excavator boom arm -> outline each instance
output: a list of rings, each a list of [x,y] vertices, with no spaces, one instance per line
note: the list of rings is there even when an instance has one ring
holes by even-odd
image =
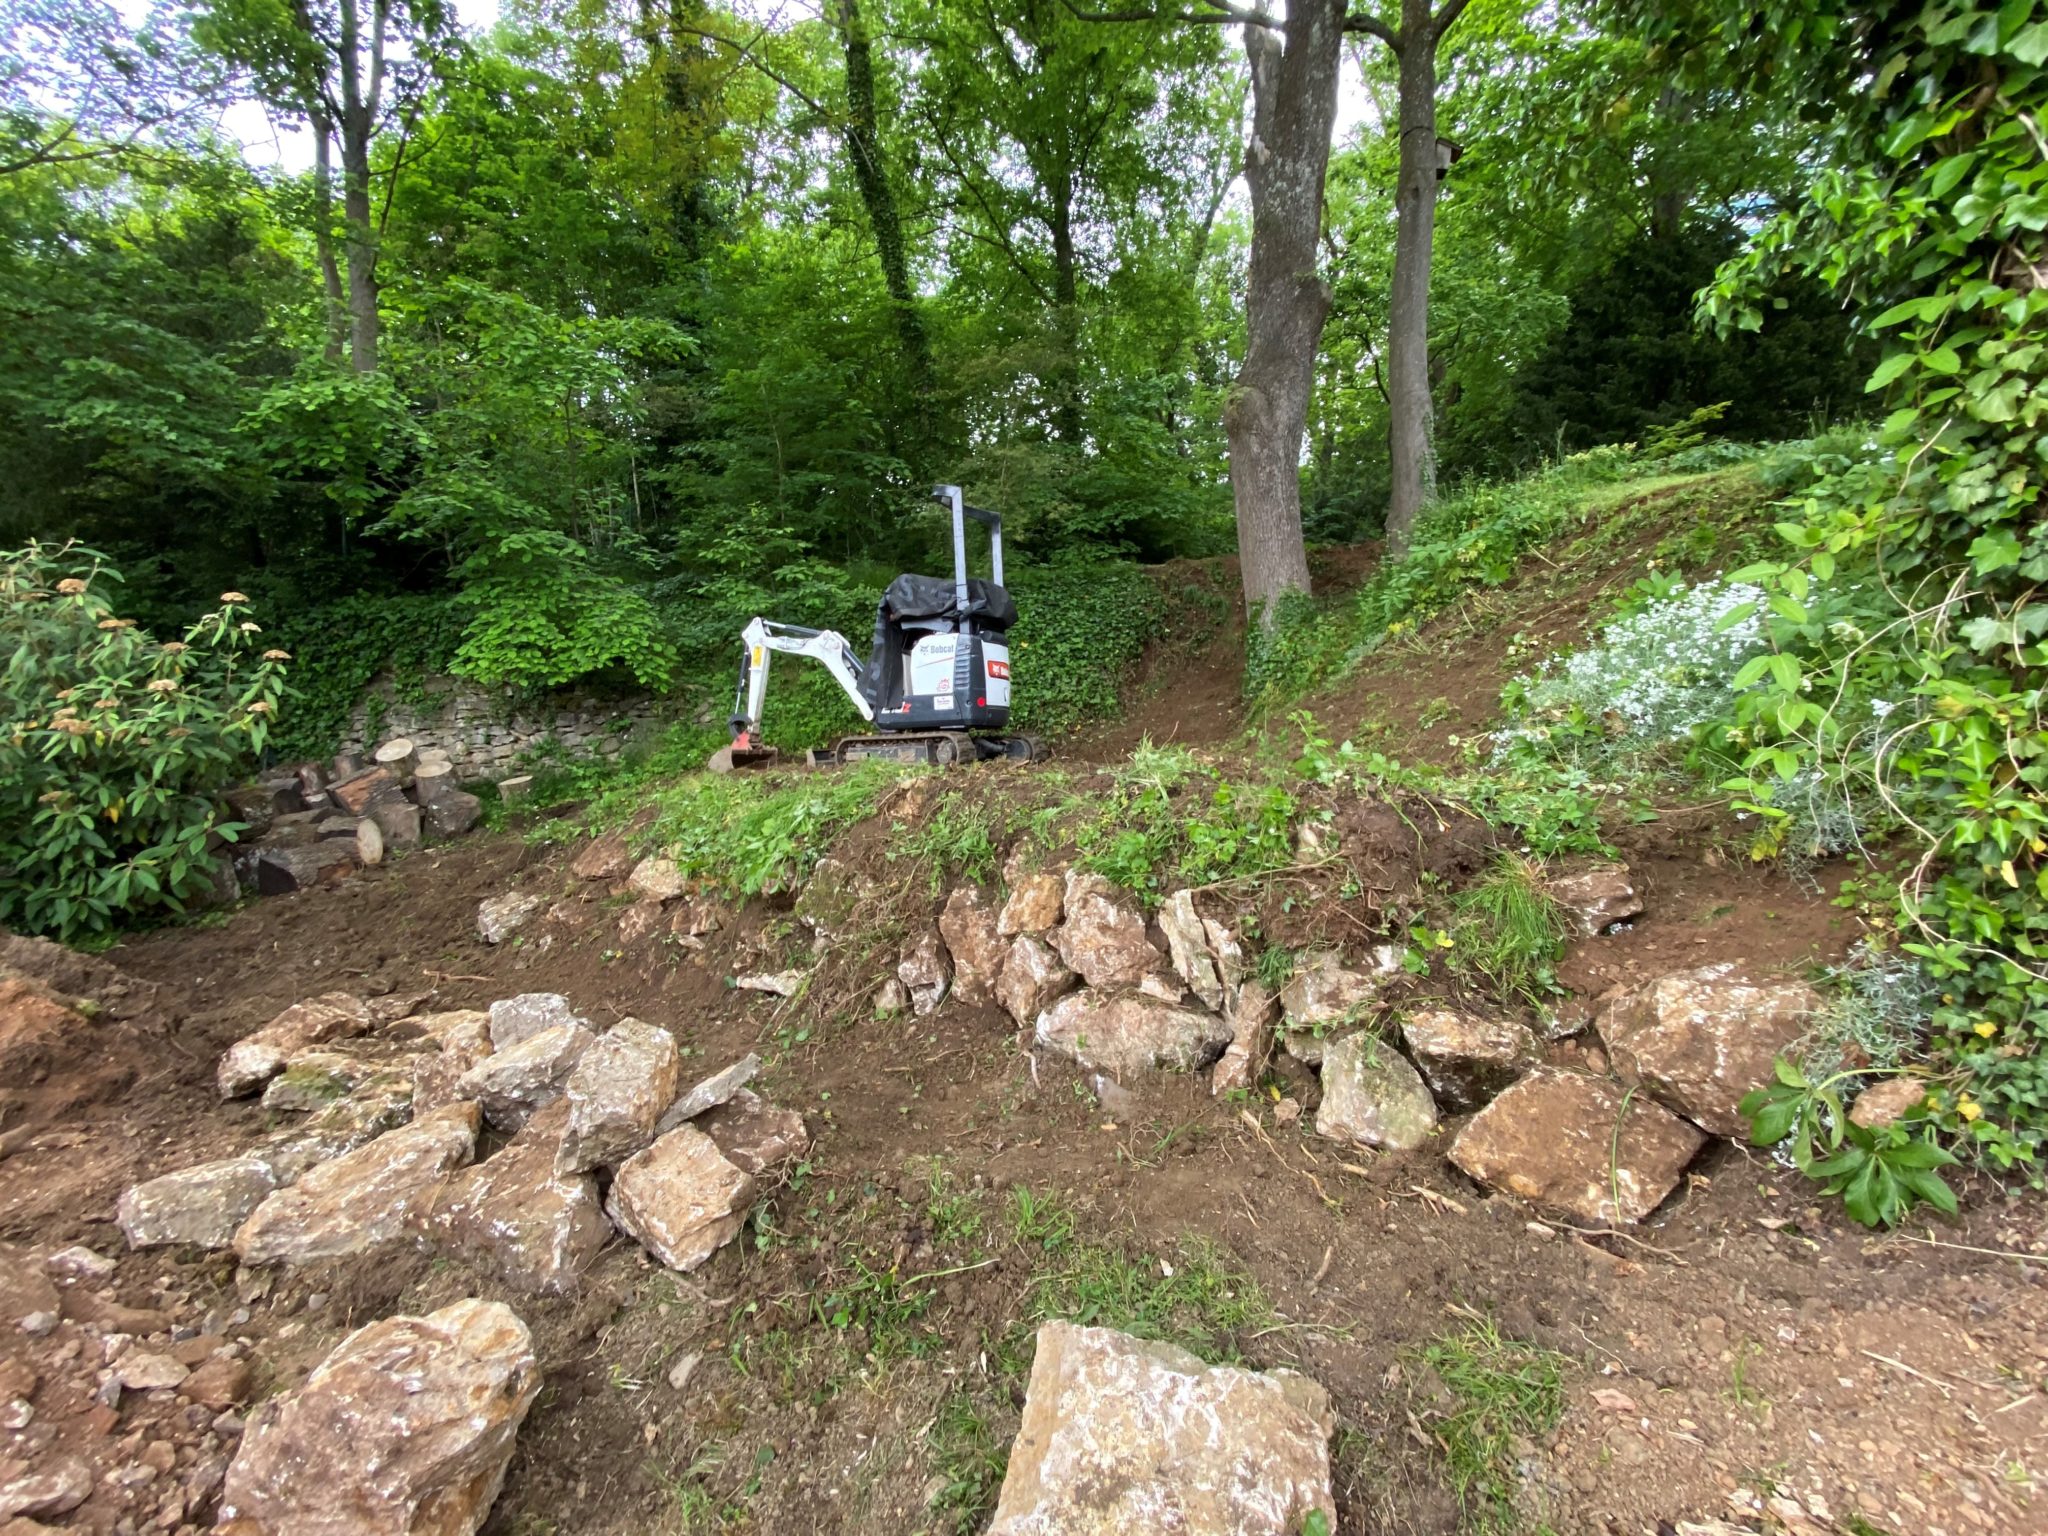
[[[750,740],[759,727],[773,653],[808,656],[822,663],[837,681],[865,722],[874,720],[873,706],[864,689],[861,663],[846,639],[835,631],[775,623],[756,616],[743,631],[744,654],[734,712],[729,722],[736,738]]]

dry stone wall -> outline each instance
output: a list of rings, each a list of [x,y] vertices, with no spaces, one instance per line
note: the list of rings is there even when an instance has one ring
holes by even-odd
[[[361,755],[378,742],[401,736],[445,749],[460,779],[498,778],[515,771],[519,758],[551,739],[569,754],[615,756],[662,717],[660,702],[651,696],[601,697],[585,693],[564,693],[536,702],[512,689],[492,689],[451,677],[433,676],[422,681],[423,703],[401,696],[391,678],[380,678],[353,709],[341,750]]]

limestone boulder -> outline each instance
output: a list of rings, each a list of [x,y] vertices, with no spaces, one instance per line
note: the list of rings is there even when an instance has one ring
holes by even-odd
[[[627,881],[629,888],[639,899],[660,903],[672,900],[682,895],[687,883],[676,861],[668,857],[655,855],[644,858],[632,869]]]
[[[630,1017],[619,1022],[582,1052],[565,1084],[566,1120],[560,1136],[558,1171],[565,1176],[602,1167],[615,1167],[642,1149],[654,1138],[657,1123],[676,1098],[681,1068],[680,1048],[669,1031]]]
[[[414,1021],[437,1048],[418,1057],[413,1064],[413,1113],[422,1114],[460,1100],[455,1087],[465,1074],[494,1052],[488,1013],[477,1009],[428,1015]]]
[[[281,1073],[269,1080],[260,1098],[263,1108],[272,1112],[304,1114],[316,1111],[348,1095],[371,1077],[399,1066],[389,1055],[377,1056],[343,1050],[317,1048],[296,1054]],[[410,1059],[403,1061],[402,1069],[410,1071]]]
[[[574,1116],[571,1101],[561,1099],[535,1113],[507,1145],[486,1160],[455,1174],[433,1200],[412,1212],[416,1228],[429,1244],[460,1253],[526,1293],[556,1295],[571,1293],[611,1235],[593,1177],[580,1171],[559,1172],[564,1138]]]
[[[988,1536],[1114,1536],[1141,1532],[1196,1536],[1300,1536],[1317,1513],[1325,1530],[1337,1530],[1328,1444],[1334,1419],[1326,1392],[1311,1379],[1289,1372],[1210,1366],[1169,1343],[1139,1340],[1117,1331],[1055,1321],[1040,1327],[1023,1415]]]
[[[1105,989],[1134,986],[1146,975],[1165,968],[1165,959],[1147,937],[1145,920],[1136,910],[1119,901],[1111,884],[1099,875],[1071,870],[1066,876],[1063,898],[1064,919],[1055,933],[1054,944],[1066,965],[1083,977],[1090,988]]]
[[[1064,908],[1064,879],[1062,873],[1051,871],[1035,871],[1018,879],[1012,886],[998,917],[998,936],[1004,938],[1044,934],[1061,924]]]
[[[1387,982],[1401,972],[1399,953],[1390,946],[1382,946],[1366,970],[1347,967],[1340,952],[1333,950],[1314,951],[1304,956],[1281,991],[1280,999],[1288,1033],[1319,1037],[1364,1020],[1378,1008]]]
[[[547,903],[541,895],[518,892],[509,892],[486,900],[479,904],[476,924],[478,936],[487,944],[496,945],[505,942],[534,919]]]
[[[295,1126],[278,1132],[262,1146],[260,1155],[274,1168],[280,1188],[297,1182],[309,1169],[360,1147],[408,1121],[413,1115],[413,1083],[410,1067],[396,1067],[379,1072]]]
[[[267,1401],[250,1419],[225,1479],[219,1525],[234,1536],[474,1536],[498,1494],[522,1423],[542,1384],[526,1325],[502,1303],[470,1299],[420,1317],[395,1315],[346,1336],[297,1389]]]
[[[993,1001],[1009,948],[998,932],[998,914],[976,887],[969,885],[953,890],[937,923],[948,950],[953,970],[953,997],[970,1006],[983,1006]]]
[[[1437,1125],[1436,1105],[1416,1069],[1389,1043],[1369,1032],[1358,1031],[1333,1040],[1327,1048],[1321,1074],[1322,1096],[1315,1123],[1317,1134],[1339,1142],[1402,1151],[1421,1146]]]
[[[1597,1025],[1617,1075],[1627,1084],[1641,1085],[1658,1100],[1712,1133],[1734,1137],[1747,1134],[1748,1120],[1738,1110],[1743,1096],[1774,1081],[1774,1062],[1803,1035],[1821,1000],[1803,981],[1758,986],[1736,979],[1732,965],[1720,964],[1659,977],[1621,995],[1602,1014]]]
[[[726,1158],[711,1137],[688,1123],[664,1135],[618,1169],[605,1205],[616,1227],[639,1242],[660,1262],[682,1273],[698,1267],[740,1232],[756,1189],[754,1178]]]
[[[698,1082],[664,1111],[656,1126],[656,1135],[663,1135],[732,1098],[759,1073],[762,1063],[757,1053],[751,1052],[732,1065]]]
[[[828,855],[818,861],[794,905],[793,914],[819,937],[829,940],[850,932],[858,925],[861,907],[874,892],[874,882],[866,875],[834,856]]]
[[[913,937],[905,947],[897,969],[897,978],[908,991],[913,1015],[920,1017],[927,1016],[937,1008],[947,995],[952,983],[951,961],[941,936],[935,927],[928,927]]]
[[[211,1249],[227,1247],[239,1227],[277,1187],[277,1176],[268,1161],[258,1157],[236,1157],[201,1164],[134,1185],[122,1194],[116,1206],[116,1220],[131,1247],[189,1245]]]
[[[728,1162],[757,1178],[773,1172],[801,1157],[810,1147],[810,1137],[802,1115],[794,1110],[772,1104],[747,1089],[741,1089],[725,1102],[707,1111],[693,1123],[711,1139]]]
[[[1035,1033],[1038,1043],[1072,1058],[1084,1067],[1116,1077],[1152,1070],[1192,1072],[1213,1063],[1230,1041],[1231,1031],[1216,1014],[1171,1004],[1139,993],[1102,993],[1091,988],[1065,996],[1038,1017]]]
[[[568,1024],[587,1025],[587,1020],[576,1014],[564,995],[553,993],[526,993],[492,1002],[488,1012],[490,1041],[494,1050],[502,1050],[520,1043],[545,1030]]]
[[[1638,1093],[1628,1100],[1624,1118],[1624,1090],[1608,1080],[1541,1068],[1522,1077],[1478,1113],[1457,1136],[1448,1155],[1459,1168],[1481,1182],[1592,1224],[1618,1224],[1639,1222],[1667,1197],[1706,1138],[1696,1127]]]
[[[1461,1110],[1479,1107],[1512,1082],[1536,1060],[1537,1043],[1532,1032],[1518,1022],[1484,1017],[1449,1008],[1426,1008],[1409,1014],[1402,1022],[1403,1041],[1432,1094],[1439,1102]]]
[[[1195,909],[1192,892],[1184,889],[1171,894],[1159,909],[1158,922],[1167,943],[1173,970],[1190,991],[1210,1010],[1220,1012],[1224,1009],[1225,989],[1217,961],[1211,952],[1208,933],[1203,920]]]
[[[1615,924],[1640,916],[1644,907],[1634,887],[1627,864],[1604,863],[1555,876],[1545,883],[1549,894],[1568,914],[1576,931],[1583,937],[1596,936]]]
[[[455,1091],[463,1100],[475,1100],[492,1126],[515,1132],[534,1111],[560,1097],[575,1066],[596,1037],[579,1023],[554,1025],[482,1060],[458,1080]]]
[[[631,870],[635,862],[628,847],[623,833],[612,833],[600,837],[585,845],[571,861],[570,871],[576,879],[588,881],[616,881],[625,877]]]
[[[1234,1091],[1250,1091],[1256,1088],[1270,1062],[1275,1042],[1274,1026],[1279,1016],[1278,999],[1257,976],[1246,976],[1234,984],[1227,983],[1225,1019],[1232,1027],[1232,1039],[1217,1062],[1211,1080],[1212,1094],[1219,1097]]]
[[[1031,1027],[1043,1012],[1078,983],[1078,977],[1068,968],[1052,945],[1039,936],[1026,933],[1012,940],[997,986],[997,998],[1019,1025]]]
[[[374,1022],[369,1008],[360,997],[338,992],[315,997],[286,1009],[265,1025],[227,1049],[217,1067],[216,1084],[222,1098],[236,1098],[252,1093],[285,1069],[291,1059],[315,1045],[361,1034]]]
[[[435,1111],[307,1172],[295,1185],[270,1194],[236,1232],[232,1247],[245,1264],[280,1262],[295,1266],[369,1251],[400,1239],[415,1211],[439,1190],[449,1173],[471,1161],[480,1117],[475,1103],[461,1102]]]

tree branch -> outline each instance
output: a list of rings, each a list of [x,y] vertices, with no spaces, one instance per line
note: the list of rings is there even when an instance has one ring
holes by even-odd
[[[1436,15],[1431,24],[1433,37],[1439,38],[1455,23],[1466,6],[1468,0],[1445,0],[1443,7]]]
[[[733,49],[739,60],[750,65],[762,74],[788,91],[821,117],[832,122],[835,117],[826,106],[752,51],[754,43],[745,43],[726,35],[670,18],[665,23],[670,30],[714,42]]]
[[[1124,22],[1159,21],[1188,24],[1245,25],[1279,31],[1285,28],[1281,20],[1262,10],[1242,8],[1222,0],[1201,0],[1209,9],[1193,12],[1162,11],[1157,9],[1110,12],[1084,12],[1071,0],[1065,0],[1066,7],[1076,19],[1093,22]]]
[[[1377,18],[1369,15],[1347,15],[1342,28],[1347,32],[1364,33],[1377,39],[1398,55],[1404,45],[1400,34]],[[1454,0],[1454,3],[1462,4],[1464,0]]]

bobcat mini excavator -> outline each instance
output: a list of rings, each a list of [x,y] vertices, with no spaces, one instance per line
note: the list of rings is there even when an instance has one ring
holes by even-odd
[[[960,486],[944,485],[932,495],[951,510],[954,574],[951,579],[901,574],[887,588],[879,606],[871,652],[864,667],[848,641],[836,632],[754,619],[745,627],[730,745],[714,754],[707,766],[715,772],[773,764],[780,754],[758,740],[771,656],[778,652],[812,657],[826,667],[875,734],[843,738],[831,749],[810,753],[811,766],[829,766],[876,758],[919,764],[945,764],[1000,757],[1025,761],[1044,755],[1034,737],[997,735],[1008,723],[1011,677],[1007,632],[1016,620],[1016,608],[1004,587],[1000,514],[965,504]],[[989,529],[992,579],[968,576],[966,522],[971,519]]]

